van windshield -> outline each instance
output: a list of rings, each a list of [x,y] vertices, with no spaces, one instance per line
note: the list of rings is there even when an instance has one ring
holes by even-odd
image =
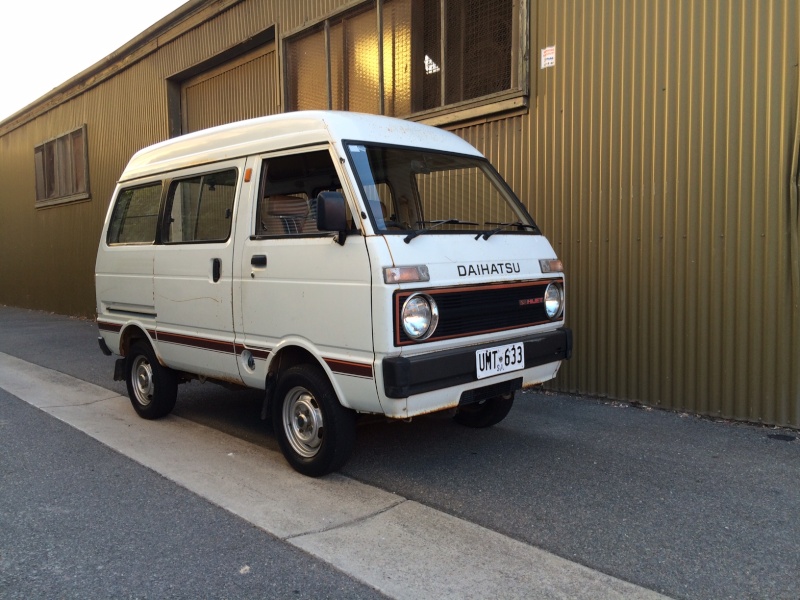
[[[376,232],[406,234],[406,242],[423,233],[473,233],[476,239],[496,234],[521,233],[536,234],[540,233],[529,214],[505,184],[487,160],[481,158],[420,149],[381,146],[349,142],[347,149]]]

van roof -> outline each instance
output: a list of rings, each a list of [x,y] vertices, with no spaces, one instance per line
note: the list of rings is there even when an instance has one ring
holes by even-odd
[[[272,115],[223,125],[180,136],[145,148],[134,154],[120,178],[121,182],[182,168],[259,153],[328,142],[340,144],[342,140],[348,140],[426,148],[470,155],[482,156],[477,150],[455,134],[434,127],[400,119],[352,112],[332,111],[302,111]]]

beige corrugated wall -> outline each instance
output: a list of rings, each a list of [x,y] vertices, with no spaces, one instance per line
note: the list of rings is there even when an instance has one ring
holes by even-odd
[[[529,207],[565,262],[568,276],[569,323],[575,333],[576,353],[555,382],[556,388],[705,414],[800,427],[800,253],[798,211],[800,4],[795,0],[571,0],[531,0],[531,93],[528,113],[454,128],[487,155]],[[0,125],[0,208],[0,303],[91,316],[94,304],[92,271],[98,235],[115,179],[134,150],[169,136],[166,80],[275,25],[280,54],[280,37],[354,2],[222,0],[198,5],[203,14],[151,39],[141,60],[17,128]],[[41,210],[34,209],[33,146],[87,122],[92,198],[90,202]],[[539,50],[556,46],[556,66],[539,70]]]
[[[274,46],[272,43],[239,61],[232,67],[226,64],[221,69],[212,71],[212,77],[205,74],[184,85],[182,95],[182,114],[184,122],[183,132],[187,133],[238,120],[273,114],[280,112],[279,91],[276,83],[279,79],[277,61]]]
[[[116,180],[132,154],[141,148],[169,137],[166,79],[205,61],[274,25],[278,14],[290,15],[285,6],[295,7],[295,2],[226,1],[208,2],[202,14],[176,26],[180,34],[161,32],[137,51],[143,58],[134,61],[123,57],[122,61],[131,65],[95,86],[79,83],[76,87],[87,90],[55,104],[54,108],[17,127],[0,126],[0,181],[4,182],[0,195],[0,303],[83,316],[94,316],[94,264],[100,230]],[[91,193],[91,201],[43,209],[35,209],[33,147],[77,127],[87,123],[88,152]],[[280,97],[277,79],[273,89],[258,92]]]
[[[457,130],[485,152],[529,206],[567,266],[569,323],[575,332],[576,353],[555,384],[557,388],[717,416],[800,426],[800,293],[798,265],[798,81],[800,4],[794,0],[749,2],[652,0],[540,1],[532,17],[532,107],[528,115]],[[556,66],[542,71],[537,67],[540,48],[556,46]]]

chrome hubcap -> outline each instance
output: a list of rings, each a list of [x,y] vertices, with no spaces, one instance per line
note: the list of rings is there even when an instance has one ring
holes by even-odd
[[[145,406],[149,405],[152,401],[153,391],[154,387],[153,380],[153,373],[152,368],[145,356],[137,356],[132,366],[132,376],[134,392],[137,401],[140,405]]]
[[[321,410],[313,396],[309,391],[301,387],[296,387],[289,392],[283,405],[282,415],[283,419],[283,426],[290,444],[296,453],[305,458],[311,458],[317,454],[321,445],[324,427]]]

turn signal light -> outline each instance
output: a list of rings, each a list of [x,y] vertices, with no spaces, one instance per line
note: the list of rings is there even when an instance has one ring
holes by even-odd
[[[564,270],[562,261],[559,259],[542,259],[539,261],[542,274],[543,273],[562,273]]]
[[[427,265],[417,265],[415,266],[389,267],[384,267],[383,271],[385,283],[390,284],[422,282],[426,282],[430,280],[429,271]]]

